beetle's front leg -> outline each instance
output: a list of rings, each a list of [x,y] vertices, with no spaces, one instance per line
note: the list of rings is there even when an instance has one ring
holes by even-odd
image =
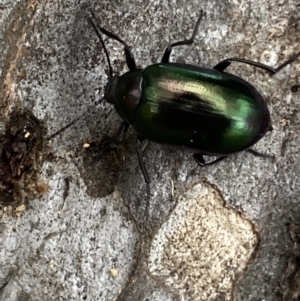
[[[208,163],[206,163],[204,159],[202,154],[197,154],[197,153],[193,155],[194,158],[196,162],[199,166],[203,167],[207,166],[212,165],[221,161],[227,158],[228,156],[219,157],[216,159]]]
[[[123,121],[120,126],[116,135],[115,140],[117,142],[118,142],[122,141],[129,127],[129,124],[127,122]]]
[[[120,37],[115,34],[110,32],[104,28],[100,27],[99,28],[99,29],[102,33],[115,40],[119,42],[124,45],[124,49],[127,66],[128,66],[129,70],[136,70],[136,65],[133,53],[131,51],[130,46],[125,43]]]
[[[95,31],[100,40],[102,45],[104,46],[105,52],[107,52],[106,50],[104,44],[104,43],[100,34],[99,31],[103,33],[105,35],[117,41],[122,44],[123,44],[124,48],[125,55],[126,59],[127,67],[128,65],[129,70],[136,70],[136,65],[134,57],[131,51],[130,46],[125,43],[119,36],[109,31],[102,27],[98,27],[93,21],[91,18],[88,18],[88,20]],[[91,10],[90,12],[93,18],[96,20],[96,17],[93,11]],[[112,71],[109,72],[112,74]],[[108,53],[107,53],[107,57],[108,57]]]
[[[149,176],[142,159],[142,155],[141,151],[140,146],[144,138],[138,135],[136,141],[136,146],[138,158],[140,167],[142,171],[144,179],[146,183],[146,184],[150,184],[150,181]]]

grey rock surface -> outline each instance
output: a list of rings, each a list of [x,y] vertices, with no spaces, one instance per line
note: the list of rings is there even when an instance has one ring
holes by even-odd
[[[193,46],[177,47],[171,61],[189,63],[209,67],[228,57],[239,57],[261,62],[275,67],[300,50],[300,7],[297,0],[267,1],[169,1],[157,0],[135,1],[43,1],[0,1],[1,94],[0,109],[1,151],[5,148],[9,137],[20,137],[13,134],[20,129],[30,137],[23,153],[24,142],[18,140],[17,146],[22,156],[17,167],[13,169],[1,162],[0,167],[9,181],[0,186],[0,300],[119,300],[161,301],[181,300],[290,301],[299,299],[299,219],[300,215],[299,154],[299,113],[300,91],[292,92],[291,87],[300,83],[300,58],[272,77],[262,70],[236,63],[227,70],[248,80],[261,92],[270,109],[274,129],[255,146],[255,150],[276,155],[274,162],[242,153],[231,157],[217,165],[202,169],[195,165],[191,155],[149,142],[144,145],[143,155],[151,180],[149,198],[136,155],[134,130],[130,130],[124,141],[115,146],[112,140],[121,121],[110,104],[103,103],[81,117],[78,123],[49,141],[47,137],[84,112],[95,101],[102,97],[107,80],[108,66],[101,45],[86,19],[89,9],[93,9],[104,27],[119,35],[132,47],[138,66],[143,67],[159,61],[166,45],[190,36],[201,8],[207,12]],[[121,45],[105,37],[114,71],[120,74],[127,70]]]

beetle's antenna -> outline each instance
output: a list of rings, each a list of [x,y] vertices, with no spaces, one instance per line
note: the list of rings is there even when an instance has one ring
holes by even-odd
[[[52,139],[63,132],[69,128],[73,125],[77,123],[81,117],[91,110],[93,108],[99,104],[104,100],[104,97],[97,101],[92,105],[83,113],[76,117],[76,118],[66,125],[52,134],[47,138],[47,140],[51,140]]]
[[[96,35],[97,35],[104,50],[107,60],[109,68],[109,78],[112,78],[113,74],[113,72],[109,56],[107,49],[103,40],[102,35],[101,35],[99,30],[97,26],[94,22],[89,16],[88,19],[88,20],[95,31]],[[90,12],[93,18],[96,20],[96,17],[93,11],[91,9]]]
[[[66,130],[79,121],[79,119],[93,108],[99,104],[104,100],[104,97],[97,101],[91,106],[83,113],[77,117],[72,121],[57,131],[50,135],[47,139],[47,140],[51,140],[52,139]],[[89,17],[87,17],[88,20],[91,25],[95,31],[97,35],[104,50],[107,60],[109,68],[109,78],[112,78],[113,74],[113,72],[108,52],[102,37],[98,28],[95,22]],[[91,15],[96,21],[96,16],[92,10],[90,10]]]

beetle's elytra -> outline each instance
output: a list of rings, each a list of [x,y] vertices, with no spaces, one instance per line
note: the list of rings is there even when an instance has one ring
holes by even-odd
[[[232,154],[245,150],[257,156],[266,156],[255,151],[250,148],[265,135],[267,131],[271,130],[271,122],[269,110],[260,93],[249,83],[234,75],[224,72],[227,67],[233,62],[239,62],[260,68],[274,74],[300,56],[300,52],[296,54],[276,68],[246,59],[234,58],[225,59],[210,69],[197,66],[184,64],[170,63],[169,58],[173,47],[192,44],[198,29],[201,20],[204,15],[202,9],[191,38],[170,44],[165,50],[161,62],[142,69],[137,69],[134,57],[128,45],[118,36],[101,27],[97,27],[95,22],[90,18],[88,19],[100,40],[106,55],[109,67],[109,79],[105,89],[105,94],[102,99],[114,105],[117,112],[123,120],[117,136],[118,142],[123,138],[129,126],[133,127],[137,134],[137,150],[139,161],[145,181],[149,183],[149,178],[141,157],[139,142],[145,139],[158,143],[182,147],[193,151],[196,162],[201,166],[211,165],[222,160]],[[127,64],[129,71],[120,76],[114,76],[108,54],[101,33],[123,44]],[[207,164],[204,160],[203,155],[219,157]],[[96,19],[92,11],[91,15]]]
[[[226,156],[247,149],[259,140],[270,128],[270,115],[268,109],[261,96],[251,85],[240,78],[214,69],[208,69],[187,65],[168,63],[159,63],[134,72],[130,71],[119,77],[114,78],[114,82],[105,96],[105,99],[114,104],[117,111],[124,121],[132,126],[140,136],[155,142],[178,146],[183,146],[197,151],[203,155]]]

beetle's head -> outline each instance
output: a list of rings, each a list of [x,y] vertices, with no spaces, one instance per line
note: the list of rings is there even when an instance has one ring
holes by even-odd
[[[104,98],[110,103],[113,104],[116,110],[123,120],[130,124],[133,122],[135,111],[140,100],[141,94],[141,89],[142,69],[135,69],[137,70],[130,71],[120,76],[115,76],[110,79],[105,88],[105,94]]]

